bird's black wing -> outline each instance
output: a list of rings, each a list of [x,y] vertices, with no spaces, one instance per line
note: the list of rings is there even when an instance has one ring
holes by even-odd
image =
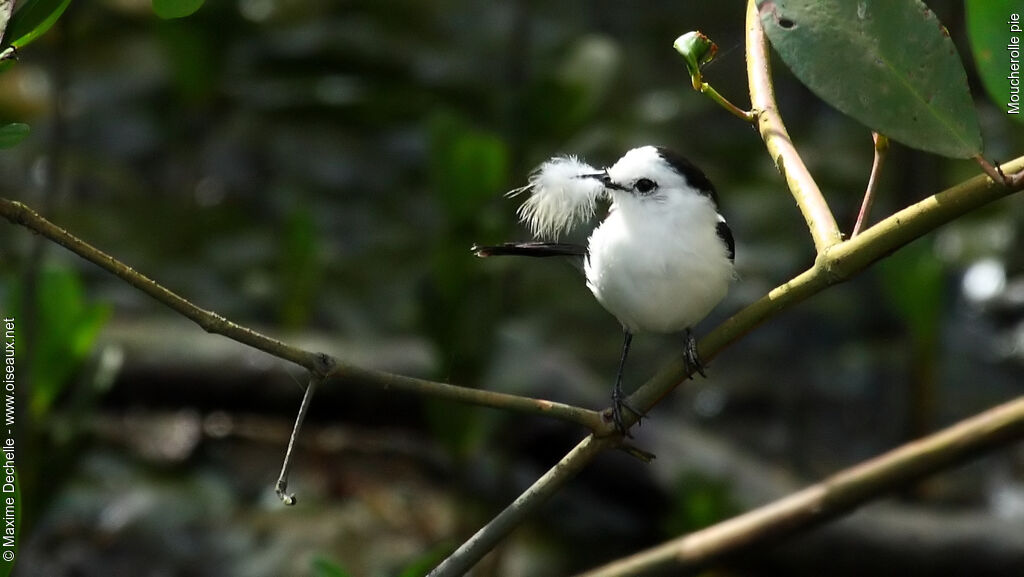
[[[726,244],[728,257],[730,261],[734,261],[735,257],[735,243],[733,235],[730,228],[724,220],[718,221],[716,230],[717,234],[722,241]]]
[[[568,256],[582,257],[586,255],[586,250],[584,246],[568,243],[536,242],[511,242],[498,245],[487,246],[475,245],[470,249],[478,257],[503,256],[510,255],[536,257],[541,258],[545,257]]]

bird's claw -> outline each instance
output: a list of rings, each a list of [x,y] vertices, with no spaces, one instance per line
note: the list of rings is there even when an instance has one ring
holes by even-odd
[[[691,330],[687,329],[685,334],[686,340],[684,351],[684,360],[687,370],[691,372],[695,371],[706,379],[706,375],[704,371],[705,367],[700,358],[697,348],[697,342],[693,335]]]
[[[634,408],[625,401],[625,396],[621,389],[617,387],[612,391],[612,419],[615,426],[618,431],[627,438],[633,438],[623,420],[623,408],[636,415],[638,424],[642,423],[642,419],[646,416],[643,413]]]

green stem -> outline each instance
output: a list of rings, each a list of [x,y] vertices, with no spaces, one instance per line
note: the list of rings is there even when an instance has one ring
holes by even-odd
[[[757,118],[755,111],[746,111],[734,105],[719,93],[707,82],[699,81],[699,87],[694,87],[707,96],[731,113],[741,119],[749,123],[755,122]]]

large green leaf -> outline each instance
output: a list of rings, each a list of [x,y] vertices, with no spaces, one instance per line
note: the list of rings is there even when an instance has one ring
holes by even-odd
[[[186,17],[194,13],[204,4],[204,0],[152,0],[152,7],[157,16],[164,19],[170,19]]]
[[[947,31],[928,8],[918,0],[758,0],[757,4],[765,31],[773,46],[796,76],[822,99],[876,131],[909,146],[950,157],[965,158],[981,153],[982,141],[978,121],[963,67]]]
[[[10,148],[20,143],[29,134],[30,130],[29,125],[22,123],[11,123],[0,126],[0,149]]]
[[[1021,57],[1024,40],[1024,4],[1019,0],[966,0],[965,4],[967,29],[977,69],[986,90],[994,102],[1010,117],[1024,123],[1024,113],[1020,113],[1020,96],[1021,78],[1024,74],[1024,61]],[[1017,71],[1011,69],[1012,61],[1016,59]],[[1011,41],[1012,37],[1018,38],[1014,49]],[[1013,13],[1018,17],[1016,21],[1010,20]],[[1011,91],[1011,82],[1015,82],[1015,90]],[[1011,100],[1011,95],[1016,95],[1015,99]]]
[[[10,20],[5,34],[8,41],[4,41],[4,46],[13,46],[20,49],[30,43],[50,29],[63,13],[72,0],[28,0],[20,4]]]

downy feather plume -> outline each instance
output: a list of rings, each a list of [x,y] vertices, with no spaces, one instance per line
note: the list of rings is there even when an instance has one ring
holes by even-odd
[[[532,173],[527,185],[509,192],[509,197],[528,191],[530,195],[518,210],[520,221],[529,227],[534,237],[557,240],[560,235],[569,231],[575,226],[590,219],[595,213],[597,199],[605,193],[605,187],[599,179],[582,177],[582,175],[592,175],[600,171],[572,156],[550,158]]]

